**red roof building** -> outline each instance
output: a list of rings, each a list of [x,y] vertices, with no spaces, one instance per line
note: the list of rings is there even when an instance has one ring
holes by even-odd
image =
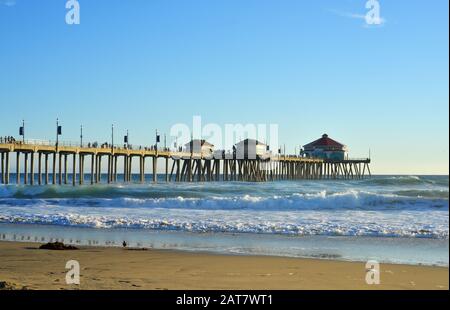
[[[328,159],[341,160],[345,159],[348,151],[346,145],[343,144],[330,138],[327,134],[323,134],[321,138],[314,141],[308,144],[304,145],[304,152],[307,157],[311,157]]]

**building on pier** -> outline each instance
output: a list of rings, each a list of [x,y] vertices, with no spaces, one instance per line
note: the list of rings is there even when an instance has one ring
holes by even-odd
[[[306,157],[326,159],[333,160],[345,160],[348,156],[348,151],[347,146],[330,138],[327,134],[323,134],[321,138],[314,141],[308,144],[304,145],[304,153]]]
[[[206,158],[212,157],[212,156],[214,152],[214,145],[203,139],[194,139],[187,143],[185,144],[185,148],[188,153],[192,153],[199,154],[201,153],[201,157]]]
[[[268,158],[270,155],[267,145],[255,139],[246,139],[234,145],[234,149],[236,153],[236,157],[242,159],[261,159]]]

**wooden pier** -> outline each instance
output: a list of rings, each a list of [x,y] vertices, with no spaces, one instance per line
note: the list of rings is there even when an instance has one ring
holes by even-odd
[[[95,184],[102,182],[101,176],[106,175],[106,183],[131,182],[133,165],[137,164],[139,168],[139,182],[146,183],[145,163],[147,159],[152,160],[152,182],[158,182],[157,175],[158,160],[164,161],[164,174],[166,182],[246,181],[251,182],[258,182],[282,180],[317,179],[360,179],[370,175],[370,159],[354,159],[337,161],[288,155],[276,155],[265,158],[249,159],[238,159],[235,155],[223,153],[223,156],[205,157],[200,153],[174,152],[164,149],[145,148],[133,149],[107,146],[103,147],[83,147],[61,143],[54,145],[24,141],[26,142],[0,143],[1,167],[1,184],[10,184],[10,173],[11,160],[16,160],[16,184],[24,183],[28,185],[59,184],[69,184],[69,178],[72,185],[82,185],[86,182],[85,173],[89,173],[88,183]],[[118,168],[119,161],[123,163],[123,171],[119,173]],[[106,164],[106,173],[102,174],[102,164]],[[88,161],[88,172],[84,167]],[[68,158],[72,158],[70,168]],[[122,179],[117,179],[120,174]]]

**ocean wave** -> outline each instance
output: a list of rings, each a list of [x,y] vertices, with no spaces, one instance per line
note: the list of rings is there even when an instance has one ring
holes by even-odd
[[[117,198],[113,199],[107,198],[88,198],[40,199],[0,199],[0,207],[17,207],[26,208],[32,206],[77,207],[82,209],[96,207],[124,209],[142,208],[155,209],[214,210],[257,210],[269,212],[274,211],[307,210],[371,210],[375,211],[410,210],[424,211],[439,210],[448,210],[449,204],[448,199],[437,199],[399,196],[395,194],[380,195],[366,192],[349,191],[340,193],[330,193],[322,192],[315,194],[296,194],[286,197],[277,196],[271,197],[255,197],[248,195],[241,197],[212,197],[207,199],[178,197],[174,198]]]
[[[224,196],[213,196],[209,198],[188,198],[181,196],[170,198],[140,198],[132,197],[110,198],[48,198],[44,199],[8,198],[0,198],[0,206],[12,206],[21,207],[45,205],[66,207],[76,206],[81,208],[100,207],[122,208],[126,209],[135,208],[189,209],[208,210],[258,210],[271,211],[294,210],[372,210],[376,211],[391,210],[448,210],[449,205],[448,198],[448,192],[412,191],[407,191],[385,194],[381,194],[364,191],[351,190],[340,192],[328,192],[324,190],[316,193],[298,193],[282,196],[277,195],[269,197],[247,195],[230,197]]]
[[[127,186],[116,185],[86,186],[75,187],[69,186],[39,186],[35,187],[19,186],[0,186],[0,205],[21,206],[44,204],[67,206],[75,205],[82,207],[101,206],[123,208],[143,207],[156,208],[215,209],[262,209],[266,210],[319,209],[335,209],[395,210],[411,209],[415,210],[438,209],[448,209],[448,188],[411,188],[405,189],[393,188],[387,191],[380,191],[375,188],[366,187],[354,188],[343,186],[331,186],[322,182],[322,186],[308,187],[291,186],[287,189],[283,188],[272,190],[257,186],[246,185],[238,186],[234,184],[220,185],[161,185],[147,186],[149,185]]]
[[[238,233],[279,234],[297,236],[318,235],[341,236],[403,237],[448,239],[448,213],[428,215],[424,218],[413,212],[405,212],[401,214],[376,214],[372,212],[358,211],[345,212],[338,214],[328,212],[292,213],[286,214],[286,212],[273,213],[269,219],[262,213],[215,211],[203,212],[196,210],[186,213],[179,210],[139,210],[138,212],[118,213],[113,210],[99,210],[88,212],[84,214],[75,213],[71,210],[47,210],[47,212],[35,213],[26,212],[21,214],[0,214],[0,222],[7,223],[19,223],[87,227],[103,229],[126,228],[134,229],[167,230],[201,233],[215,232]]]
[[[324,191],[329,195],[336,193],[344,193],[352,191],[370,192],[378,195],[392,194],[409,197],[444,198],[448,199],[448,177],[442,176],[378,176],[362,180],[329,180],[317,181],[305,180],[289,182],[285,181],[260,183],[228,182],[182,183],[132,184],[116,184],[108,185],[104,184],[79,186],[34,186],[0,185],[0,198],[34,199],[81,198],[132,198],[145,199],[176,198],[180,197],[200,199],[214,197],[246,197],[250,199],[268,198],[276,196],[289,198],[293,194],[315,195]]]
[[[188,189],[164,187],[166,188],[155,186],[156,187],[133,185],[128,186],[118,185],[110,185],[80,186],[76,187],[64,186],[0,186],[0,198],[35,199],[68,198],[119,198],[124,197],[147,198],[166,198],[182,196],[202,197],[201,192],[192,191]]]
[[[364,180],[317,180],[287,181],[260,183],[230,182],[133,184],[124,184],[85,186],[0,186],[0,222],[15,223],[29,223],[102,228],[128,228],[162,230],[178,230],[192,232],[239,232],[299,235],[352,235],[409,237],[448,238],[448,211],[449,207],[448,190],[448,177],[383,176]]]
[[[393,194],[400,196],[410,197],[421,198],[438,198],[447,199],[449,198],[449,194],[448,190],[402,190],[400,191],[394,191]]]
[[[360,184],[370,185],[389,186],[400,186],[423,185],[432,185],[448,187],[449,185],[449,176],[424,176],[406,175],[404,176],[379,176],[362,180]]]

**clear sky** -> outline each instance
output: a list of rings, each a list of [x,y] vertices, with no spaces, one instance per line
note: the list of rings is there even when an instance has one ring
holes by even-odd
[[[17,135],[21,120],[26,119],[28,138],[54,139],[56,117],[60,118],[64,130],[62,140],[78,141],[80,123],[85,127],[85,140],[109,141],[111,123],[115,123],[117,135],[122,135],[129,128],[132,144],[154,144],[154,129],[167,132],[174,123],[191,124],[193,115],[201,115],[205,123],[277,123],[280,127],[280,140],[293,153],[295,145],[305,144],[320,137],[325,132],[335,139],[348,145],[351,157],[365,157],[371,148],[373,173],[385,174],[448,174],[449,139],[449,26],[449,0],[380,0],[383,25],[367,27],[363,16],[367,13],[364,0],[80,0],[80,25],[66,25],[65,0],[0,0],[0,135]]]

